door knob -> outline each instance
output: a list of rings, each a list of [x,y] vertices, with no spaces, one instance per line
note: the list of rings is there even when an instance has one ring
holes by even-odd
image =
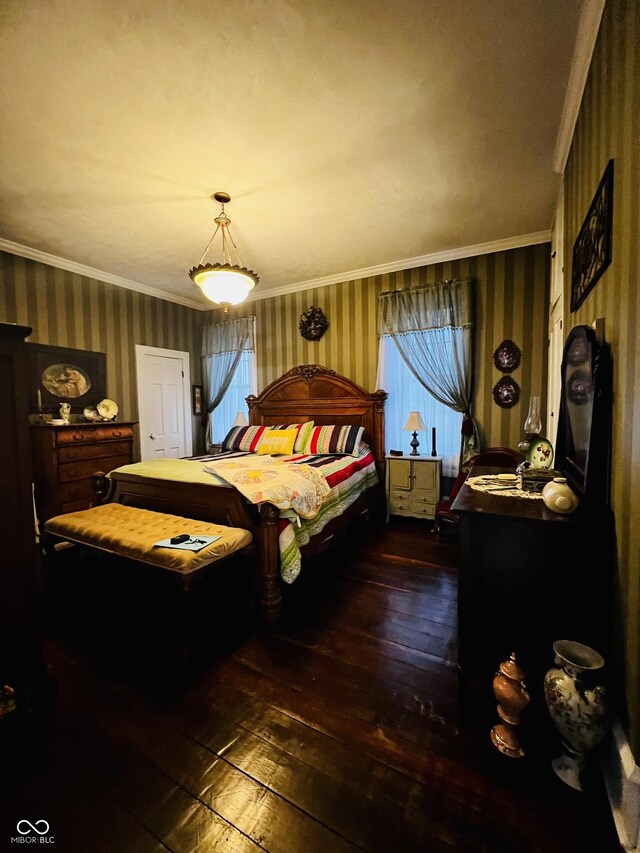
[[[156,436],[155,434],[150,434],[149,437],[150,439],[155,440]]]

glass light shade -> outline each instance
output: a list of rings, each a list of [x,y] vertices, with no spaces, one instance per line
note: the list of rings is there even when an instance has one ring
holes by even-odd
[[[406,431],[425,431],[427,428],[422,419],[420,412],[416,411],[411,411],[403,429]]]
[[[257,276],[244,268],[231,268],[227,265],[213,265],[209,264],[196,270],[192,270],[190,274],[194,282],[200,287],[207,298],[214,303],[235,305],[244,301],[256,283]]]
[[[540,415],[540,410],[539,406],[540,400],[539,396],[532,396],[530,398],[528,414],[524,424],[524,428],[525,434],[532,435],[539,435],[542,429],[542,425]]]

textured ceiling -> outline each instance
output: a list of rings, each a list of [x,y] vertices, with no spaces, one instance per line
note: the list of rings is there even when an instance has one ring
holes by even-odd
[[[197,302],[201,299],[186,271],[200,260],[219,208],[208,198],[217,189],[233,196],[227,209],[242,261],[262,276],[255,296],[313,280],[453,249],[535,233],[550,227],[560,182],[553,161],[580,14],[580,0],[274,0],[143,0],[133,3],[110,0],[3,0],[0,11],[3,36],[0,48],[0,238]]]

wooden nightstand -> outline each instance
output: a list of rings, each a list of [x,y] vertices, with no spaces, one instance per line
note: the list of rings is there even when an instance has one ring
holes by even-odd
[[[440,498],[441,464],[441,457],[403,455],[402,457],[386,455],[386,486],[388,515],[400,515],[433,519],[435,515],[435,506]]]

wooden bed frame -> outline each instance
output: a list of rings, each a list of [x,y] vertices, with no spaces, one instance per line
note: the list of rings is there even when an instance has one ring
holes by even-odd
[[[304,365],[293,368],[266,388],[260,395],[247,397],[251,425],[263,424],[268,425],[314,421],[316,425],[351,424],[365,427],[363,437],[374,453],[380,484],[361,495],[342,516],[332,521],[301,550],[303,557],[309,557],[327,547],[336,534],[356,518],[370,513],[377,508],[384,518],[384,405],[387,395],[383,390],[369,393],[335,371],[316,365]],[[277,528],[279,512],[273,504],[250,505],[233,486],[211,486],[147,478],[129,473],[116,471],[97,488],[105,500],[248,529],[253,533],[258,562],[258,584],[262,614],[269,620],[277,619],[281,611],[282,601]]]

